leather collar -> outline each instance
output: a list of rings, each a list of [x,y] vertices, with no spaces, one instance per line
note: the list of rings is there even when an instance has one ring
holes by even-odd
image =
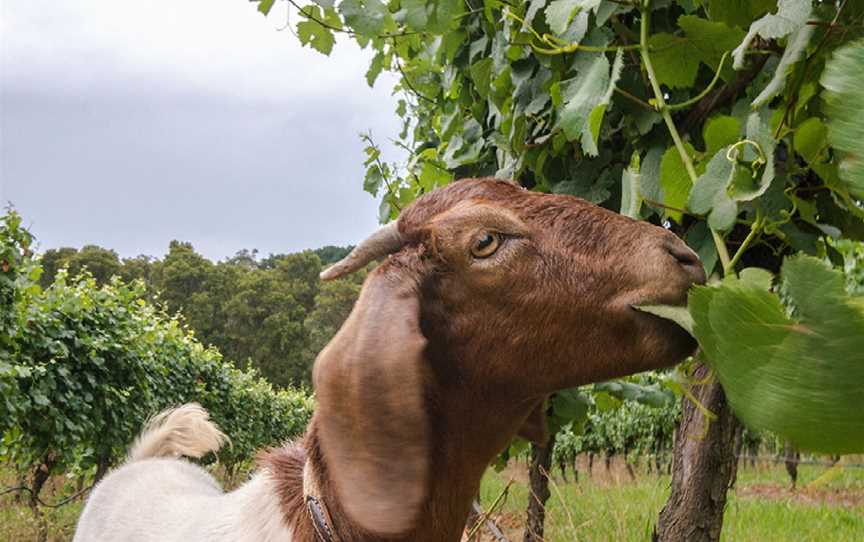
[[[307,459],[303,469],[303,487],[304,501],[319,542],[340,542],[332,527],[333,524],[327,509],[321,497],[320,490],[316,474],[313,468]]]

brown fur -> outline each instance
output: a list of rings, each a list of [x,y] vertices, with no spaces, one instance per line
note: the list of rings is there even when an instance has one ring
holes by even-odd
[[[275,482],[283,513],[283,518],[286,526],[291,529],[294,537],[292,542],[318,542],[313,524],[306,508],[303,490],[303,470],[308,458],[320,481],[319,489],[324,497],[323,503],[334,524],[330,526],[338,536],[338,542],[387,542],[361,529],[351,522],[344,521],[345,515],[337,500],[332,498],[333,490],[318,441],[314,422],[310,426],[301,442],[294,442],[279,448],[272,448],[260,453],[257,459],[258,468],[269,473]]]
[[[352,317],[315,363],[315,382],[320,401],[302,446],[294,445],[262,455],[261,466],[277,478],[284,515],[298,542],[315,541],[302,496],[302,469],[307,458],[318,474],[321,495],[341,542],[384,541],[368,531],[391,532],[395,526],[411,525],[386,540],[457,541],[487,463],[518,433],[542,437],[542,400],[553,391],[673,364],[694,350],[693,340],[673,324],[633,311],[632,303],[683,303],[688,285],[705,279],[697,259],[675,236],[661,228],[626,218],[570,196],[530,193],[509,182],[490,179],[460,181],[421,198],[404,210],[397,225],[406,245],[370,274]],[[479,261],[468,251],[478,232],[500,232],[503,243],[493,257]],[[381,495],[385,511],[351,516],[345,510],[369,510],[367,499],[355,500],[357,495]]]

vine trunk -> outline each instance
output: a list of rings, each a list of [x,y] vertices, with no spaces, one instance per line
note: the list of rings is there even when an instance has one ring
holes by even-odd
[[[739,423],[731,411],[720,383],[711,381],[704,384],[694,385],[691,389],[696,399],[706,408],[716,415],[716,419],[709,421],[692,401],[683,401],[681,420],[675,434],[671,494],[660,514],[653,538],[654,542],[716,542],[720,540],[727,490],[733,482],[735,471],[734,441],[736,429]],[[698,365],[692,377],[697,381],[703,381],[709,376],[710,370],[706,365]]]
[[[549,481],[549,476],[552,460],[552,455],[555,439],[554,433],[549,438],[545,444],[541,446],[536,444],[531,444],[531,457],[529,471],[529,484],[530,490],[526,526],[524,531],[523,542],[540,542],[544,541],[545,504],[550,496]]]

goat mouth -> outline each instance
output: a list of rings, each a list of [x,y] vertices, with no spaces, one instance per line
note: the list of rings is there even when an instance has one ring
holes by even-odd
[[[676,323],[670,319],[659,316],[652,311],[643,310],[643,308],[650,307],[661,307],[687,308],[686,300],[676,299],[678,300],[667,300],[645,301],[629,304],[628,308],[635,317],[644,319],[648,321],[657,322],[661,322],[671,324],[675,327],[684,330]]]
[[[643,310],[641,309],[648,307],[660,307],[687,308],[687,304],[686,300],[677,299],[675,300],[670,300],[649,300],[628,304],[629,310],[638,313],[660,318],[651,312]]]
[[[663,322],[674,325],[675,327],[684,330],[679,325],[672,320],[642,309],[643,307],[662,306],[681,308],[686,308],[686,304],[678,303],[672,303],[653,302],[647,303],[631,304],[629,307],[630,311],[638,318],[643,317],[643,318],[653,322]]]
[[[641,291],[632,292],[621,300],[632,310],[638,312],[637,307],[644,306],[661,306],[686,307],[688,303],[688,298],[689,292],[693,284],[682,285],[672,284],[667,285],[654,285]]]
[[[638,307],[651,306],[659,306],[686,307],[688,299],[688,289],[681,292],[671,293],[667,295],[661,295],[642,298],[638,298],[634,302],[632,296],[630,301],[626,303],[627,307],[634,312],[641,312],[645,315],[644,311],[640,311]]]
[[[649,330],[648,332],[656,337],[661,337],[663,342],[667,343],[669,359],[666,365],[672,365],[682,360],[696,351],[698,344],[690,333],[679,325],[671,320],[637,309],[636,306],[653,305],[665,305],[679,307],[686,307],[684,300],[679,299],[671,302],[669,300],[645,301],[628,306],[634,318]]]

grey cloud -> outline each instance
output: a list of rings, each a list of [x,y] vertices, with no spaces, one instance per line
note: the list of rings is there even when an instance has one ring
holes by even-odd
[[[236,102],[223,98],[181,95],[93,94],[85,98],[17,91],[4,93],[2,123],[4,138],[0,159],[3,194],[30,220],[43,248],[92,242],[117,249],[122,254],[163,254],[171,238],[190,240],[209,257],[222,258],[241,248],[256,248],[266,253],[353,242],[375,226],[377,203],[361,190],[363,153],[357,132],[369,127],[384,140],[398,129],[388,108],[361,114],[350,106],[307,100],[293,107]]]
[[[209,258],[223,258],[242,248],[256,248],[264,254],[355,242],[376,227],[377,201],[362,191],[363,155],[358,132],[371,129],[391,160],[401,156],[386,140],[399,130],[387,79],[371,92],[362,77],[368,54],[339,42],[334,58],[310,57],[288,33],[277,34],[257,20],[243,23],[255,49],[245,50],[243,38],[228,44],[213,40],[215,50],[239,52],[223,66],[218,56],[206,61],[222,70],[213,75],[207,66],[195,65],[196,52],[172,60],[168,45],[142,61],[140,43],[126,52],[124,34],[91,37],[82,21],[91,15],[114,16],[113,12],[98,12],[99,2],[84,2],[72,28],[55,18],[34,18],[18,3],[12,21],[31,21],[3,38],[3,76],[0,88],[0,199],[13,202],[37,235],[42,249],[91,243],[113,248],[124,256],[164,254],[170,239],[189,240]],[[53,31],[75,43],[64,55],[52,56],[63,44],[45,42]],[[233,2],[214,6],[223,11],[237,8]],[[221,40],[219,31],[211,30],[209,39]],[[162,2],[160,9],[172,9],[173,2]],[[189,45],[175,35],[179,48]],[[134,24],[136,19],[125,16],[125,24]]]

